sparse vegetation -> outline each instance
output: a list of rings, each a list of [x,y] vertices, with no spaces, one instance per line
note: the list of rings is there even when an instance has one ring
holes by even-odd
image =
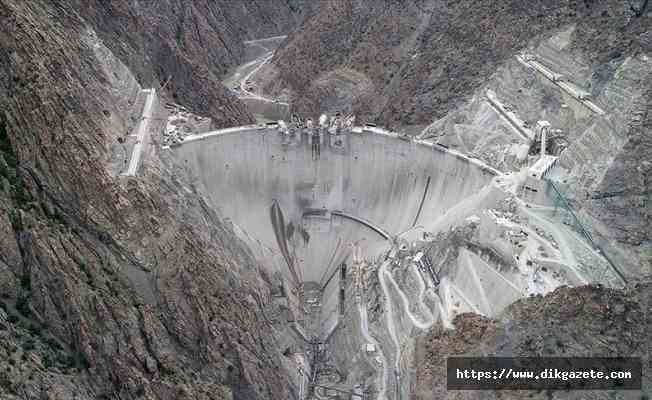
[[[50,222],[54,224],[67,225],[67,223],[61,211],[55,206],[51,205],[45,201],[41,201],[40,204],[43,214],[47,217]]]
[[[29,332],[34,336],[37,337],[41,335],[41,327],[36,324],[30,324],[28,328]]]
[[[64,349],[62,347],[57,340],[52,337],[48,335],[43,338],[43,342],[47,345],[52,349],[56,350],[60,350]]]
[[[17,205],[22,208],[27,209],[31,207],[32,197],[28,190],[18,169],[19,163],[15,152],[7,133],[5,120],[0,119],[0,156],[3,158],[0,161],[0,176],[7,178],[12,188],[12,196]]]
[[[28,317],[32,314],[29,308],[28,299],[22,296],[17,299],[16,304],[16,310],[22,315],[26,317]]]
[[[10,219],[12,227],[15,231],[19,231],[22,230],[22,221],[20,217],[20,213],[18,209],[13,209],[10,214]]]
[[[82,272],[87,273],[87,265],[85,259],[81,258],[80,258],[78,263],[79,267]]]
[[[102,243],[106,244],[110,244],[111,240],[111,237],[110,232],[111,228],[110,225],[104,224],[99,224],[98,227],[98,238]]]
[[[47,352],[46,354],[44,354],[42,358],[43,364],[46,369],[49,369],[53,367],[53,361],[51,357]]]
[[[30,291],[31,289],[31,276],[29,272],[25,272],[21,277],[20,282],[22,289],[26,291]]]
[[[4,119],[0,119],[0,152],[9,167],[15,170],[17,167],[17,159],[7,133],[6,130],[6,122]]]
[[[24,351],[28,351],[36,349],[35,348],[35,340],[31,338],[29,338],[24,342],[22,346]]]

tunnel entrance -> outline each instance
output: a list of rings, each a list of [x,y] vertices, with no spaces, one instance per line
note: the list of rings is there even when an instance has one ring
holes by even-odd
[[[274,129],[251,127],[187,139],[172,150],[173,157],[195,177],[216,208],[233,221],[251,247],[259,247],[267,269],[282,272],[291,286],[300,287],[313,282],[321,291],[321,309],[318,335],[323,338],[328,336],[337,325],[344,306],[341,302],[341,276],[337,269],[351,257],[352,243],[360,243],[364,256],[376,256],[384,250],[392,237],[425,221],[435,221],[464,199],[478,192],[492,180],[492,173],[469,161],[432,146],[370,131],[333,135],[323,132],[316,135],[303,134],[287,135]],[[313,145],[317,140],[320,144],[319,157],[314,157]]]

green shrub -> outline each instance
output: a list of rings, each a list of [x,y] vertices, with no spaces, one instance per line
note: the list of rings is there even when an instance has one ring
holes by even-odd
[[[75,360],[73,356],[69,354],[60,353],[59,356],[59,360],[60,364],[61,364],[68,368],[74,368],[76,364]]]
[[[22,224],[19,210],[13,208],[10,214],[10,218],[12,227],[15,231],[19,231],[22,230]]]
[[[3,156],[2,157],[2,153],[0,153],[0,177],[4,177],[8,179],[12,176],[11,175],[9,172],[8,166],[7,166]]]
[[[29,317],[31,314],[31,310],[30,312],[28,301],[26,297],[19,297],[16,302],[16,310],[21,314],[26,317]]]
[[[21,282],[21,286],[24,290],[29,291],[31,290],[31,275],[28,273],[24,273],[21,277],[20,284]]]
[[[36,349],[35,348],[35,340],[31,338],[29,338],[24,342],[22,346],[24,351],[28,351]]]
[[[10,168],[16,169],[18,164],[16,156],[13,147],[6,131],[6,122],[2,119],[0,119],[0,150],[3,154],[3,157]]]
[[[67,225],[67,222],[64,216],[61,211],[57,208],[55,208],[53,218],[55,221],[62,225]]]
[[[53,367],[53,361],[50,355],[46,353],[43,357],[42,359],[44,367],[47,369],[49,369]]]
[[[34,324],[30,324],[28,329],[30,333],[34,336],[40,336],[41,334],[41,329],[38,325]]]
[[[57,350],[62,350],[62,347],[57,340],[50,336],[46,336],[43,340],[45,344],[49,346],[51,348]]]
[[[14,188],[14,199],[17,205],[24,209],[28,209],[32,207],[31,203],[33,199],[31,195],[27,189],[21,177],[17,177]]]

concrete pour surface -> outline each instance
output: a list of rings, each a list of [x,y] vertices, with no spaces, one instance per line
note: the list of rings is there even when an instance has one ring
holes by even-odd
[[[194,172],[215,204],[242,229],[272,248],[279,248],[270,218],[270,209],[274,201],[278,202],[284,218],[289,251],[296,257],[297,273],[303,281],[322,281],[329,269],[343,261],[349,253],[348,243],[365,238],[367,247],[384,238],[368,226],[338,212],[365,220],[391,234],[397,234],[425,221],[433,221],[467,197],[477,192],[491,181],[492,175],[474,165],[449,155],[411,142],[369,133],[344,135],[342,146],[330,145],[328,135],[321,137],[321,154],[318,160],[313,159],[307,134],[288,141],[273,129],[253,130],[209,137],[203,140],[185,143],[173,150],[175,158]]]

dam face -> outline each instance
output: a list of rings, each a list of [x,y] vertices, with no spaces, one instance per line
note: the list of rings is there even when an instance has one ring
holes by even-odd
[[[416,142],[367,131],[337,135],[322,133],[319,139],[319,154],[309,134],[284,135],[275,129],[251,129],[205,136],[200,140],[189,139],[171,150],[174,158],[196,177],[214,205],[244,233],[250,246],[260,246],[275,261],[266,263],[280,271],[291,281],[318,284],[323,293],[320,331],[327,331],[336,323],[338,312],[339,279],[343,277],[339,266],[351,256],[352,248],[357,246],[365,256],[378,256],[386,246],[387,236],[394,236],[426,222],[434,221],[459,202],[476,193],[491,181],[492,174],[476,165],[443,151]]]

